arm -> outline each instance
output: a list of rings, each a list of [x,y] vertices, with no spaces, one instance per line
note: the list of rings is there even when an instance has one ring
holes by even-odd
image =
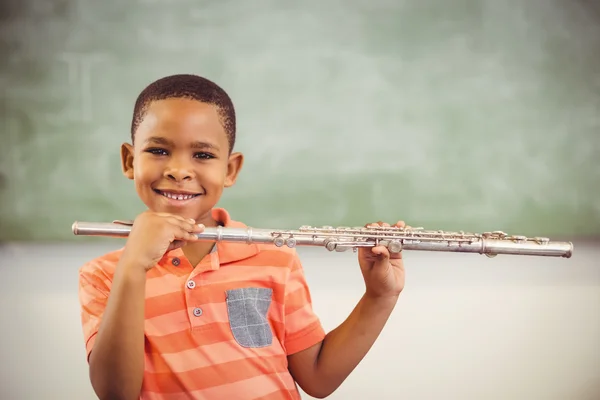
[[[143,268],[122,261],[117,265],[110,291],[100,288],[93,276],[82,275],[81,280],[82,312],[89,325],[84,325],[87,339],[94,342],[88,344],[91,385],[99,399],[137,399],[141,390],[144,368],[144,314],[146,274]]]
[[[347,319],[339,326],[328,334],[323,341],[304,350],[289,356],[289,369],[294,378],[305,392],[313,397],[322,398],[326,397],[335,391],[349,375],[364,357],[377,339],[397,302],[398,296],[382,297],[371,297],[364,295]]]
[[[289,368],[298,383],[306,392],[314,397],[326,397],[337,389],[367,353],[379,335],[390,315],[404,287],[405,275],[402,254],[397,252],[391,254],[385,246],[376,246],[369,249],[365,248],[358,249],[358,260],[366,287],[365,294],[347,319],[337,328],[331,332],[319,343],[304,347],[297,352],[288,351]],[[378,226],[382,227],[391,225],[380,221],[377,223],[367,224],[366,227]],[[393,227],[409,227],[402,221],[398,221]]]

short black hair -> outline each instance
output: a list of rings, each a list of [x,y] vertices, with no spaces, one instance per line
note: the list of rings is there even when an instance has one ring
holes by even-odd
[[[150,104],[154,101],[172,98],[183,98],[196,100],[216,106],[218,112],[223,126],[228,138],[230,152],[232,151],[235,143],[236,135],[236,118],[234,106],[232,101],[228,94],[220,86],[208,79],[203,77],[191,74],[177,74],[161,78],[149,84],[139,95],[135,103],[131,127],[131,138],[133,143],[136,130],[143,119]]]

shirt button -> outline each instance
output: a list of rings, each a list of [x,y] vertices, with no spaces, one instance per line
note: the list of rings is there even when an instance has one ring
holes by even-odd
[[[175,267],[176,266],[180,265],[180,259],[176,257],[174,259],[173,257],[172,263]]]
[[[193,314],[197,317],[201,316],[202,314],[203,313],[201,308],[196,308],[193,310]]]
[[[187,283],[187,287],[191,289],[195,288],[195,281],[191,280],[190,279]]]

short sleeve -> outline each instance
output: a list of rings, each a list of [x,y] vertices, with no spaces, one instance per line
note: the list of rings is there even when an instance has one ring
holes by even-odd
[[[94,343],[108,299],[110,289],[107,277],[99,270],[94,269],[89,265],[87,265],[80,270],[79,277],[79,289],[78,287],[80,306],[81,320],[86,351],[86,356],[88,360],[93,347]]]
[[[325,337],[325,333],[320,320],[313,310],[310,292],[304,273],[303,268],[298,256],[294,251],[294,259],[285,290],[285,337],[284,344],[287,355],[293,354],[306,349],[322,341]]]

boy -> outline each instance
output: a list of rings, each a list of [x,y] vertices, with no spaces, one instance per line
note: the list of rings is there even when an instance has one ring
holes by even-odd
[[[366,287],[363,297],[350,315],[339,327],[326,334],[312,309],[309,290],[295,249],[256,244],[199,242],[194,234],[209,226],[244,227],[243,223],[232,220],[226,210],[215,207],[224,189],[235,183],[243,163],[243,154],[234,151],[236,124],[234,108],[229,96],[212,81],[193,75],[175,75],[156,80],[141,92],[135,104],[131,129],[131,144],[123,144],[121,150],[123,174],[134,182],[137,193],[148,209],[137,217],[124,247],[89,262],[81,268],[79,286],[83,328],[92,386],[99,399],[300,399],[296,384],[312,397],[323,398],[334,392],[362,359],[375,341],[391,313],[404,286],[404,269],[400,255],[390,256],[386,248],[359,249],[358,260]]]

